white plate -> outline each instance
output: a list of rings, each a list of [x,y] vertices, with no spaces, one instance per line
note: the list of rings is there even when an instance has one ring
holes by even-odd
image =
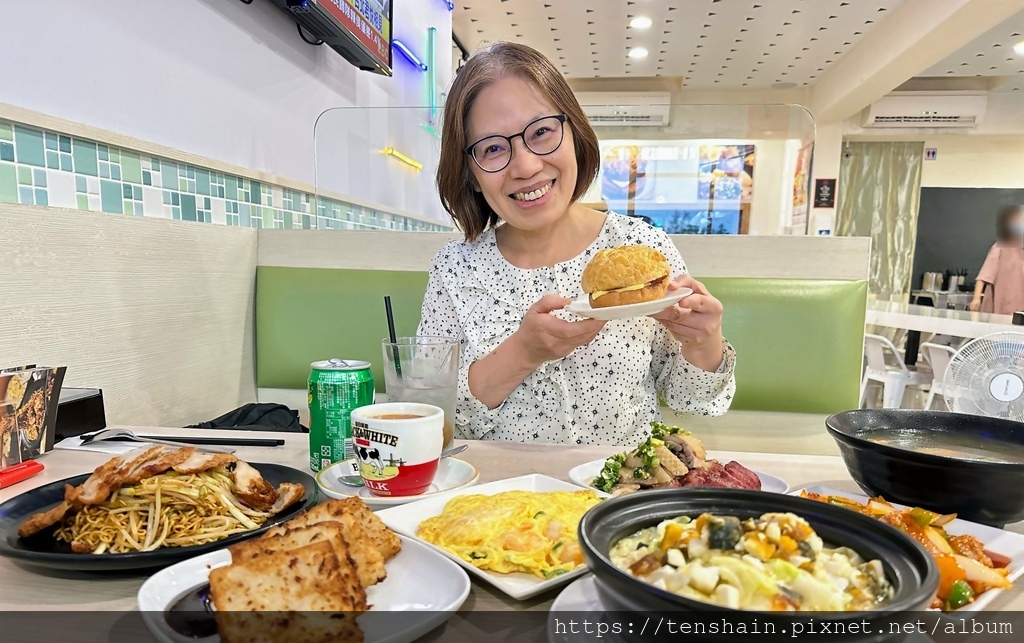
[[[338,481],[338,475],[359,475],[355,459],[342,461],[320,471],[315,477],[320,490],[330,498],[343,499],[353,496],[359,497],[373,510],[400,505],[442,493],[471,486],[475,484],[479,477],[479,471],[472,464],[456,458],[444,458],[439,461],[437,473],[427,492],[416,496],[380,497],[374,495],[365,487],[351,487]]]
[[[569,473],[569,478],[576,484],[584,488],[594,489],[591,485],[591,481],[602,472],[606,459],[600,459],[576,466]],[[751,470],[760,478],[762,491],[784,494],[789,491],[789,486],[785,481],[779,478],[756,470]]]
[[[596,579],[592,573],[578,579],[562,590],[552,603],[549,612],[598,612],[609,611],[602,602],[596,586]]]
[[[392,626],[381,632],[381,627],[386,619],[358,620],[364,631],[366,643],[410,643],[444,623],[462,606],[470,591],[470,580],[464,571],[422,543],[402,537],[402,550],[386,564],[387,578],[367,590],[367,598],[372,611],[398,611],[423,613],[403,618],[403,629],[398,631]],[[164,618],[164,613],[181,597],[207,583],[210,570],[230,564],[232,555],[226,548],[181,562],[156,573],[143,584],[138,593],[138,606],[148,628],[163,643],[217,643],[220,636],[199,639],[180,635],[170,628]]]
[[[603,320],[615,320],[639,317],[655,314],[673,305],[682,299],[693,294],[692,289],[682,288],[674,293],[660,299],[641,303],[610,307],[592,308],[589,302],[589,294],[574,301],[565,308],[568,311],[586,317]]]
[[[457,496],[472,494],[492,495],[508,491],[552,492],[557,491],[579,491],[579,486],[539,474],[532,474],[479,485],[472,488],[437,495],[431,498],[415,501],[402,506],[381,510],[376,513],[390,529],[409,537],[417,539],[453,560],[471,573],[486,581],[513,598],[523,600],[565,584],[586,572],[587,568],[582,565],[571,572],[545,580],[526,573],[515,573],[503,574],[477,568],[451,553],[417,538],[416,531],[422,521],[441,514],[447,502]]]
[[[1024,535],[963,520],[958,518],[943,527],[951,535],[972,535],[983,543],[985,549],[1010,558],[1008,579],[1015,584],[1014,591],[1020,591],[1015,581],[1024,575]],[[798,495],[805,490],[810,493],[839,496],[863,503],[868,501],[869,497],[861,494],[845,492],[819,485],[813,485],[792,491],[789,495]],[[968,605],[946,615],[952,616],[964,612],[981,611],[1003,590],[990,590]],[[907,506],[894,503],[890,503],[897,508],[908,508]]]

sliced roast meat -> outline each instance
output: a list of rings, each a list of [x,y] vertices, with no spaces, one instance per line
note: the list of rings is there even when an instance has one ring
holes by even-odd
[[[757,474],[735,461],[725,464],[725,470],[729,472],[732,476],[741,480],[745,484],[744,488],[755,490],[761,490],[761,482]]]
[[[732,462],[725,466],[714,460],[706,461],[705,466],[699,469],[692,469],[682,480],[682,486],[703,487],[718,487],[760,490],[761,486],[759,478],[755,474],[738,463]]]

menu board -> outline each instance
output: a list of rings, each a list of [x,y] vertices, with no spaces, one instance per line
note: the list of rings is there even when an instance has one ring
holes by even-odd
[[[34,458],[52,449],[55,433],[59,396],[66,367],[38,367],[31,365],[0,369],[0,469]]]

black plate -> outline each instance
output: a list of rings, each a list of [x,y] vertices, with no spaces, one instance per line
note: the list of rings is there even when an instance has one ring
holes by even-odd
[[[941,513],[956,513],[960,518],[999,528],[1024,519],[1024,495],[1018,492],[1024,484],[1024,463],[986,462],[930,454],[870,441],[864,437],[874,431],[897,429],[906,434],[927,434],[934,442],[940,442],[943,435],[954,435],[960,440],[966,437],[982,448],[986,442],[1019,445],[1024,453],[1024,424],[1008,420],[948,412],[884,409],[863,409],[837,413],[826,420],[826,427],[838,446],[850,475],[869,496],[881,496],[891,502],[923,508]]]
[[[936,561],[923,547],[905,534],[874,518],[843,508],[818,501],[767,492],[716,488],[679,488],[624,495],[604,501],[586,513],[579,524],[578,533],[586,564],[596,576],[598,590],[610,610],[626,612],[688,612],[688,617],[720,619],[735,610],[679,596],[646,583],[615,567],[609,556],[610,549],[622,538],[667,519],[685,515],[695,518],[702,513],[734,516],[744,519],[772,512],[790,512],[805,519],[823,540],[831,546],[847,546],[868,560],[877,559],[882,562],[887,578],[894,586],[895,596],[889,604],[876,610],[848,612],[830,616],[828,620],[837,622],[886,621],[896,613],[926,609],[938,587],[939,573]],[[756,615],[760,621],[776,623],[778,632],[785,632],[793,622],[822,615],[808,612],[743,612]]]
[[[257,530],[233,535],[211,543],[186,547],[162,548],[149,552],[114,554],[77,554],[70,551],[69,545],[53,538],[49,529],[26,539],[18,537],[17,528],[30,516],[53,507],[63,500],[65,484],[78,485],[84,482],[91,474],[84,474],[48,484],[26,492],[0,504],[0,555],[29,564],[63,570],[92,571],[120,571],[163,567],[254,537],[287,520],[304,510],[316,504],[318,493],[316,482],[310,475],[293,468],[275,464],[248,463],[258,470],[266,481],[276,487],[285,482],[302,484],[305,490],[302,499],[272,518]]]

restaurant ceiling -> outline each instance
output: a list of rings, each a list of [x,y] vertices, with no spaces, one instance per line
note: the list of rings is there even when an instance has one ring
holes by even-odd
[[[488,41],[513,40],[533,46],[549,56],[569,78],[682,76],[685,88],[704,90],[766,89],[777,83],[794,83],[797,88],[810,87],[904,0],[456,0],[452,30],[471,52]],[[654,25],[645,31],[628,27],[630,18],[643,15],[652,19]],[[634,46],[646,47],[650,56],[640,61],[626,56]]]
[[[994,87],[993,91],[1024,91],[1024,57],[1015,54],[1014,45],[1024,41],[1024,12],[1017,14],[928,70],[920,75],[932,77],[954,77],[975,76],[990,77],[999,76],[1012,77],[1008,81]]]

